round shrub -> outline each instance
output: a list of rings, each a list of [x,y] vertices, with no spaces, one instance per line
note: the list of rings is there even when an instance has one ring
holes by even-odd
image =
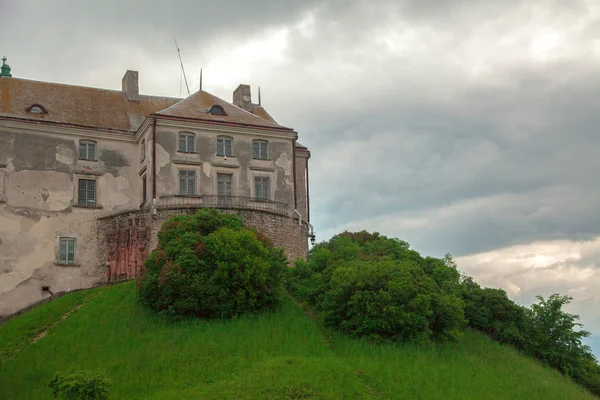
[[[423,343],[432,340],[457,340],[462,334],[465,324],[463,300],[460,296],[460,274],[451,264],[451,259],[423,258],[405,242],[397,239],[391,239],[377,233],[359,232],[344,232],[327,241],[313,247],[306,262],[300,261],[290,270],[288,286],[296,297],[309,304],[322,315],[326,324],[351,335],[400,342],[410,341]]]
[[[206,318],[224,318],[276,307],[283,293],[282,281],[287,261],[282,249],[275,248],[264,236],[253,230],[245,228],[238,216],[219,213],[211,209],[204,209],[191,216],[176,216],[165,223],[159,234],[159,243],[145,263],[146,273],[138,283],[138,290],[142,302],[158,312],[173,316],[194,316]]]
[[[52,393],[54,398],[58,398],[66,400],[105,400],[109,398],[108,382],[103,376],[97,373],[89,371],[70,371],[56,373],[50,381],[48,385]]]
[[[435,295],[435,283],[418,268],[408,263],[401,263],[390,260],[373,261],[354,261],[347,265],[336,268],[333,272],[328,289],[321,298],[321,307],[324,313],[325,322],[355,336],[364,336],[377,339],[384,338],[399,341],[409,341],[426,342],[432,334],[428,323],[432,315],[432,299]]]

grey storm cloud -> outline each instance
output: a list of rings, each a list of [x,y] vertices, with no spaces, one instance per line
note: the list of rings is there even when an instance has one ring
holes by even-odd
[[[370,229],[384,220],[392,235],[400,236],[428,253],[468,254],[533,240],[565,238],[579,241],[598,234],[599,161],[600,77],[598,42],[600,18],[592,2],[527,1],[494,2],[381,1],[173,2],[132,1],[78,2],[21,2],[4,0],[2,4],[0,35],[3,52],[8,50],[16,76],[81,84],[94,79],[93,86],[119,83],[118,75],[133,63],[141,68],[142,89],[166,92],[160,81],[177,82],[178,65],[172,37],[177,36],[189,65],[207,65],[216,54],[226,53],[237,43],[243,43],[271,30],[286,29],[286,46],[278,66],[253,67],[257,79],[263,83],[269,110],[283,123],[299,130],[301,142],[312,149],[313,215],[317,229],[327,235],[357,221],[365,221]],[[530,33],[517,34],[529,24],[558,31],[578,28],[560,56],[541,62],[532,61],[519,50],[531,44]],[[409,220],[429,215],[431,220],[415,225]],[[400,221],[396,229],[389,218],[392,214]],[[229,99],[229,94],[216,87],[217,94]],[[144,76],[155,81],[144,87]]]
[[[281,62],[275,67],[252,67],[257,79],[262,82],[269,111],[283,123],[299,130],[301,142],[311,148],[312,205],[316,228],[327,235],[363,220],[369,230],[381,225],[427,253],[469,254],[529,241],[562,238],[581,240],[598,235],[600,183],[595,174],[599,169],[600,75],[599,58],[600,17],[592,2],[538,1],[483,2],[457,1],[349,1],[163,2],[141,1],[119,2],[21,2],[3,1],[0,34],[3,52],[8,47],[16,76],[80,84],[94,78],[94,86],[104,85],[110,75],[113,88],[123,70],[135,64],[141,68],[142,90],[147,75],[161,94],[179,95],[172,88],[168,94],[159,81],[177,82],[178,65],[172,37],[177,36],[189,65],[208,65],[213,57],[270,30],[286,29],[286,45]],[[559,56],[539,63],[518,52],[531,44],[531,34],[518,32],[528,26],[577,31]],[[230,94],[216,87],[217,94],[229,99]],[[415,225],[411,220],[429,217],[427,221]],[[197,79],[192,69],[190,81]]]
[[[374,1],[111,1],[97,2],[0,0],[0,52],[7,55],[16,77],[119,89],[125,69],[138,69],[143,93],[179,96],[181,76],[173,39],[177,36],[191,86],[197,87],[199,68],[204,67],[204,88],[227,100],[241,79],[261,89],[264,105],[278,121],[299,131],[300,142],[310,148],[311,216],[320,240],[345,229],[368,229],[404,239],[422,253],[439,257],[448,251],[465,261],[465,269],[492,286],[512,286],[524,302],[555,291],[588,294],[577,305],[596,329],[600,329],[597,308],[600,300],[590,295],[600,278],[564,283],[561,273],[598,270],[600,254],[593,245],[574,261],[559,257],[556,266],[531,275],[532,266],[523,259],[524,267],[504,272],[503,253],[488,262],[467,256],[518,245],[560,240],[573,243],[600,237],[600,133],[600,4],[595,0],[517,0],[486,2],[456,0]],[[542,286],[527,286],[530,281],[544,282]]]

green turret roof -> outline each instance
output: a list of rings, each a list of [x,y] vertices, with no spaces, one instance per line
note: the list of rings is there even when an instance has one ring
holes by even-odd
[[[12,77],[11,73],[11,69],[9,65],[7,64],[6,63],[7,59],[5,55],[2,59],[2,66],[0,69],[0,77]]]

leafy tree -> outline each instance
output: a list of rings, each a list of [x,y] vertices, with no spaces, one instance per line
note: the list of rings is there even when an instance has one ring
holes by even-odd
[[[580,329],[583,325],[577,322],[579,316],[568,313],[562,310],[563,306],[570,303],[572,297],[553,294],[547,299],[537,295],[538,303],[531,306],[530,316],[531,320],[531,348],[538,359],[570,376],[581,375],[588,359],[591,354],[590,347],[582,343],[583,338],[590,336],[590,332]]]

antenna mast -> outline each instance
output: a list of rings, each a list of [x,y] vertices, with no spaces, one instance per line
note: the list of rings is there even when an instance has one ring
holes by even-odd
[[[188,96],[190,96],[190,93],[188,84],[183,64],[180,53],[180,50],[177,43],[176,38],[174,38],[175,40],[176,47],[178,52],[179,60],[180,60],[181,68],[185,82],[187,91],[188,92]]]

